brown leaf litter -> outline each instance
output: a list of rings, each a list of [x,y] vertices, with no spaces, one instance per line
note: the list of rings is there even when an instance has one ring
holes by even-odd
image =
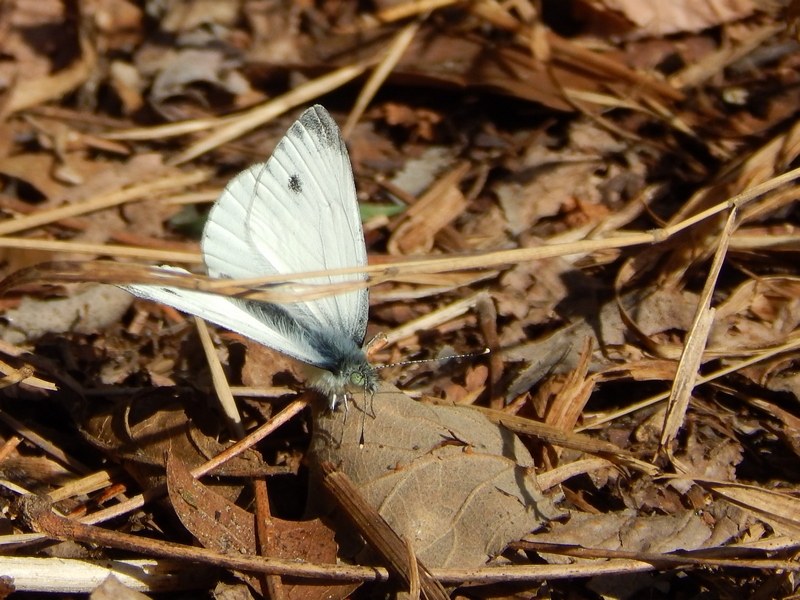
[[[740,0],[658,3],[599,0],[553,3],[436,0],[363,3],[235,1],[170,2],[18,0],[0,8],[0,248],[3,297],[0,301],[0,466],[5,494],[0,566],[9,589],[129,597],[158,590],[281,598],[364,597],[389,591],[428,597],[786,597],[797,596],[799,397],[797,166],[799,158],[797,5]],[[306,376],[298,364],[225,331],[203,328],[172,309],[132,300],[107,283],[155,282],[282,303],[328,294],[297,276],[218,281],[200,275],[165,277],[150,264],[200,265],[196,236],[207,207],[235,172],[266,157],[300,108],[325,103],[347,136],[363,213],[371,293],[370,354],[385,382],[379,394],[331,414],[309,396],[295,397]],[[123,587],[102,580],[115,572]],[[308,519],[312,507],[326,522]]]

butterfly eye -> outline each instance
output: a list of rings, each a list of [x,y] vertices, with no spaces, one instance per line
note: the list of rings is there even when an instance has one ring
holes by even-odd
[[[365,382],[365,378],[363,374],[359,372],[355,372],[350,375],[350,384],[357,386],[362,386]]]

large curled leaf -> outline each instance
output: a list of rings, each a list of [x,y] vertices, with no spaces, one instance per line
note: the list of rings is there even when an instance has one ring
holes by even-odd
[[[491,423],[482,415],[466,407],[442,407],[415,402],[391,386],[383,386],[372,401],[367,401],[367,414],[363,413],[364,398],[357,398],[348,411],[332,412],[321,406],[315,411],[313,437],[309,455],[312,471],[323,462],[330,462],[350,477],[396,532],[411,542],[419,558],[430,567],[471,567],[480,565],[557,513],[550,500],[543,495],[535,479],[532,458],[519,439],[509,431]],[[312,494],[317,510],[324,511],[319,494]]]

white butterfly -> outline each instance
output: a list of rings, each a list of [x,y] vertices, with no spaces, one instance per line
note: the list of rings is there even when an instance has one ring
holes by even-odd
[[[307,109],[291,127],[266,163],[254,165],[232,178],[211,210],[202,235],[201,249],[208,276],[219,278],[245,278],[362,266],[368,263],[349,155],[337,125],[325,108],[317,105]],[[165,304],[210,321],[323,370],[322,375],[311,385],[327,396],[334,410],[339,399],[346,400],[348,387],[353,386],[373,394],[377,385],[377,376],[362,350],[368,315],[368,293],[367,289],[280,305],[170,287],[150,285],[131,285],[123,287],[137,296]],[[323,285],[365,280],[365,274],[314,277],[303,282]],[[173,272],[184,270],[171,267],[160,267]]]

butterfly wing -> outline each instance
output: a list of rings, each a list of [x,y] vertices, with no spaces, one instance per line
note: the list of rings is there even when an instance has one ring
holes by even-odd
[[[221,278],[248,278],[274,274],[289,275],[295,273],[366,265],[366,252],[349,156],[336,123],[322,106],[314,106],[304,112],[279,143],[268,162],[248,168],[231,180],[211,210],[202,238],[202,251],[208,275]],[[341,354],[357,350],[363,342],[367,324],[368,294],[366,289],[318,299],[278,305],[162,286],[132,285],[124,288],[137,295],[201,317],[310,364],[329,369],[338,363]],[[303,283],[327,284],[364,280],[364,275],[318,277]]]
[[[190,313],[310,364],[320,364],[324,357],[314,346],[310,338],[286,317],[282,317],[280,307],[275,307],[275,312],[269,321],[262,313],[262,304],[265,311],[274,307],[265,303],[231,298],[220,295],[166,286],[146,285],[126,285],[121,287],[141,298],[171,306],[183,312]],[[185,269],[163,266],[159,268],[170,273],[190,274]]]
[[[209,276],[245,278],[274,274],[290,275],[296,273],[363,266],[368,263],[349,155],[336,123],[323,107],[316,105],[306,110],[288,131],[266,163],[252,166],[231,180],[210,213],[203,236],[202,249]],[[327,336],[346,336],[360,347],[366,331],[369,293],[364,289],[281,306],[289,317],[311,332]],[[328,284],[365,280],[365,275],[341,275],[305,279],[301,283]]]

